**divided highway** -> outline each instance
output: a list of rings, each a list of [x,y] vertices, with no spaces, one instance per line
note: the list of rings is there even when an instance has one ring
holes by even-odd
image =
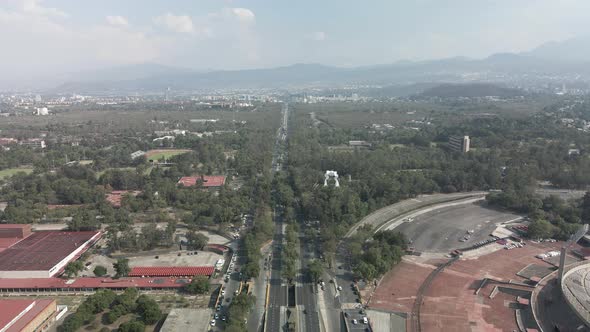
[[[287,285],[283,283],[281,272],[282,263],[281,259],[281,255],[284,232],[284,228],[280,211],[275,209],[273,216],[275,223],[275,229],[271,257],[268,299],[265,324],[265,331],[281,331],[282,324],[286,323],[285,317],[281,317],[286,309],[287,305],[288,290]],[[286,148],[285,143],[287,138],[289,110],[288,104],[284,104],[282,111],[283,118],[281,126],[278,130],[273,154],[272,167],[272,172],[275,173],[281,171],[283,167],[283,163],[286,159]]]

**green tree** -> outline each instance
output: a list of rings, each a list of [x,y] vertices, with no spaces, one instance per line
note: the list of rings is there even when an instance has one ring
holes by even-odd
[[[128,275],[130,271],[129,263],[128,259],[123,258],[119,258],[114,264],[113,262],[113,268],[115,269],[116,273],[115,277],[118,278],[124,277]]]
[[[190,251],[191,250],[201,250],[208,243],[209,239],[208,237],[201,233],[198,233],[193,230],[189,230],[186,235],[187,241],[187,245]]]
[[[107,270],[104,266],[98,265],[94,268],[94,270],[93,271],[96,277],[101,277],[107,274]]]
[[[144,332],[145,330],[145,325],[143,322],[137,321],[130,321],[124,323],[120,325],[118,331],[121,332]]]
[[[159,321],[162,317],[162,313],[157,303],[146,295],[140,295],[136,301],[137,305],[136,312],[140,316],[142,321],[146,324],[150,325],[154,324]]]
[[[308,271],[310,278],[311,276],[312,281],[316,282],[320,279],[322,274],[323,268],[321,264],[318,260],[315,260],[308,264]]]
[[[554,226],[546,220],[540,219],[541,220],[536,220],[530,223],[528,229],[528,237],[535,239],[545,238],[549,238],[553,237],[555,233]]]
[[[210,283],[208,278],[204,276],[195,276],[189,284],[185,285],[184,290],[189,293],[192,294],[204,294],[208,292],[210,288]]]
[[[78,260],[78,261],[71,262],[67,264],[64,270],[64,274],[68,277],[72,277],[75,276],[84,269],[84,266],[82,262]]]

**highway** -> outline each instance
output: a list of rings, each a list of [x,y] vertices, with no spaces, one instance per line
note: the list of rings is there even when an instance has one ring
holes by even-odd
[[[302,230],[300,232],[300,268],[296,282],[296,299],[298,308],[303,308],[300,312],[299,326],[298,331],[304,331],[319,332],[320,330],[319,314],[317,304],[317,299],[316,295],[320,288],[312,281],[307,272],[307,264],[317,257],[315,256],[316,238],[306,238]]]
[[[281,273],[281,268],[282,264],[281,259],[281,255],[283,236],[283,228],[281,220],[277,220],[276,229],[273,241],[270,280],[269,299],[266,317],[266,331],[281,331],[281,307],[287,307],[287,286],[283,284]]]
[[[282,263],[281,257],[284,229],[280,211],[275,208],[275,212],[273,216],[275,223],[275,232],[273,238],[270,269],[269,292],[269,300],[266,314],[265,331],[282,331],[281,320],[281,307],[287,307],[288,288],[283,283],[281,272]],[[273,153],[272,168],[273,174],[282,170],[284,161],[286,158],[286,148],[285,143],[287,138],[288,128],[288,104],[285,103],[282,110],[283,117],[281,126],[277,131],[277,137],[275,143],[275,148]],[[285,316],[282,323],[286,322]]]

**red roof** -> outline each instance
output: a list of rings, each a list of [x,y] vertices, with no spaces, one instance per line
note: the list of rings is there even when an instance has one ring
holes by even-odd
[[[123,195],[128,194],[134,196],[136,196],[142,192],[140,191],[135,191],[120,190],[116,191],[113,191],[109,194],[106,195],[106,200],[110,203],[115,207],[120,207],[122,201]]]
[[[104,288],[113,289],[130,288],[134,287],[139,288],[179,288],[191,281],[190,279],[178,278],[123,278],[119,279],[103,278],[79,278],[70,280],[58,278],[33,278],[29,279],[11,278],[0,278],[0,289],[66,289],[64,290],[83,288]]]
[[[1,252],[13,245],[17,242],[21,240],[21,238],[13,237],[15,238],[0,238],[0,252]]]
[[[6,332],[18,332],[22,331],[35,319],[36,319],[39,314],[44,311],[47,307],[56,301],[52,299],[37,299],[29,302],[34,302],[33,307],[23,315],[6,330]],[[13,302],[10,300],[5,300],[8,302]]]
[[[12,138],[0,138],[0,146],[5,145],[14,144],[18,142],[16,139]]]
[[[34,271],[49,270],[87,242],[94,238],[96,240],[99,238],[101,233],[96,231],[74,232],[50,231],[40,231],[34,233],[1,252],[0,253],[0,271]],[[89,248],[84,247],[80,254]]]
[[[32,304],[33,304],[34,300],[22,299],[11,299],[7,300],[0,300],[0,330],[3,330],[10,322],[24,311]]]
[[[29,228],[32,226],[29,224],[0,224],[0,229],[22,229]]]
[[[199,267],[136,267],[132,268],[129,274],[132,278],[134,276],[169,277],[196,276],[211,276],[214,272],[214,266],[201,266]]]
[[[202,179],[202,186],[207,188],[210,187],[220,187],[225,184],[226,176],[195,176],[193,177],[182,177],[178,182],[178,184],[182,184],[184,186],[193,186],[197,185],[198,181]]]

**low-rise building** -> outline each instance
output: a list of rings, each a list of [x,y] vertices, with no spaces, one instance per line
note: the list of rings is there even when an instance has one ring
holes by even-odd
[[[42,149],[46,148],[46,145],[45,140],[37,138],[35,139],[30,139],[19,141],[19,145],[21,145],[37,149]]]
[[[0,252],[0,278],[14,278],[18,279],[47,278],[61,274],[67,264],[75,260],[92,246],[101,237],[102,233],[98,231],[72,232],[52,231],[45,231],[33,232],[29,234],[27,229],[23,229],[24,238],[19,238],[6,248]],[[7,236],[13,236],[16,234],[9,233],[15,230],[11,227]],[[5,225],[0,225],[0,230],[6,230]],[[7,237],[3,239],[11,240],[14,238]]]
[[[56,301],[52,299],[2,299],[0,302],[0,331],[5,332],[36,332],[47,331],[55,321],[56,317],[59,313]]]
[[[210,309],[188,309],[185,308],[181,309],[172,309],[170,313],[167,316],[159,332],[204,332],[209,330],[209,320],[212,314]]]

